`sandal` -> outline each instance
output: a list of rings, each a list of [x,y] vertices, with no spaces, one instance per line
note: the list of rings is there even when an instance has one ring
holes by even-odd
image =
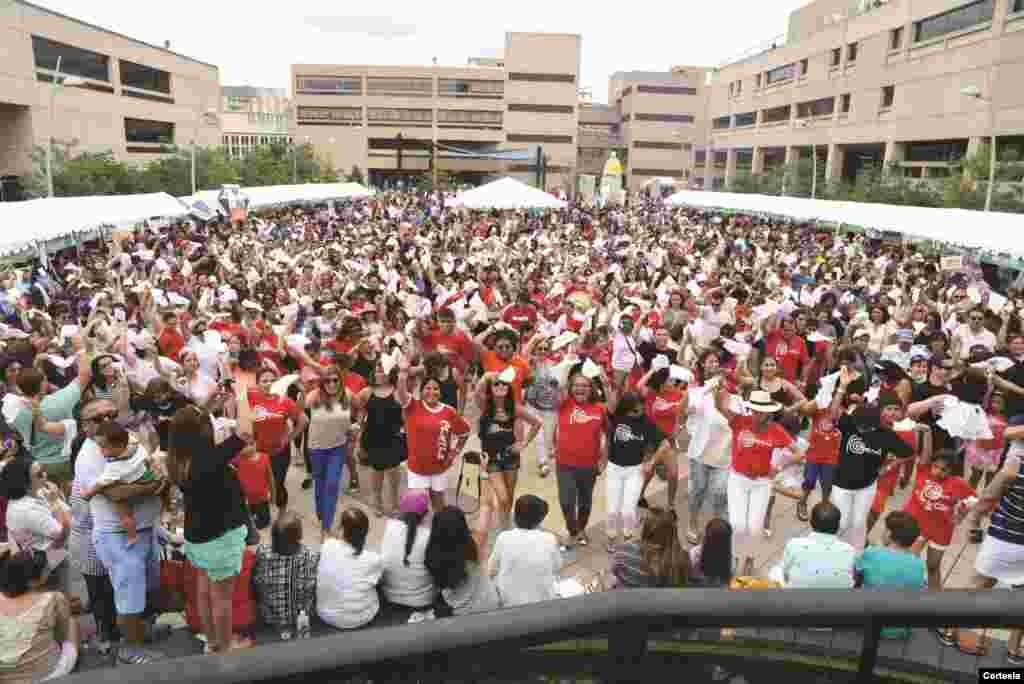
[[[578,540],[578,544],[585,547],[589,545],[589,537],[584,533],[579,536]]]
[[[691,530],[687,532],[686,541],[692,546],[696,546],[699,542],[699,536],[697,532]]]
[[[809,520],[809,516],[808,509],[806,501],[798,501],[796,508],[796,516],[798,520],[802,522],[806,522]]]
[[[1008,651],[1007,652],[1006,660],[1008,664],[1015,666],[1024,666],[1024,653],[1016,653]]]
[[[957,640],[952,630],[944,628],[934,628],[933,631],[937,638],[944,646],[951,647],[957,647]]]
[[[538,466],[538,473],[541,478],[545,478],[549,475],[550,471],[550,467],[546,464],[542,464]]]

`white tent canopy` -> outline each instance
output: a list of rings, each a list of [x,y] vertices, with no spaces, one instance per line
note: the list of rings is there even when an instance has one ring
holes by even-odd
[[[1024,236],[1020,233],[1024,225],[1024,217],[1016,214],[955,209],[916,207],[898,205],[835,201],[766,195],[684,190],[671,195],[665,202],[669,205],[731,210],[788,217],[799,220],[812,220],[901,233],[914,238],[935,240],[964,247],[1024,256]]]
[[[25,251],[36,244],[67,237],[72,234],[93,231],[103,226],[131,223],[154,217],[177,217],[187,214],[187,209],[178,200],[165,192],[148,194],[44,198],[20,202],[0,203],[0,224],[4,230],[0,242],[0,254],[5,255]]]
[[[548,193],[530,186],[509,176],[458,194],[454,200],[454,206],[475,209],[508,209],[549,208],[560,209],[566,206],[565,202]]]
[[[241,188],[241,192],[250,198],[250,208],[255,209],[304,202],[319,202],[337,199],[370,197],[371,192],[357,182],[306,184]],[[219,190],[206,190],[180,199],[190,205],[197,201],[201,201],[208,207],[215,210],[220,206],[218,200]]]

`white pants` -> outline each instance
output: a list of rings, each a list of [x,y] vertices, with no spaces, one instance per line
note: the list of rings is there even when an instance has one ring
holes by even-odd
[[[733,529],[733,545],[737,555],[742,547],[763,535],[765,518],[769,502],[773,489],[773,482],[771,478],[761,478],[753,479],[730,470],[727,488],[727,504],[730,524]]]
[[[606,490],[606,501],[608,517],[608,526],[610,535],[617,535],[621,530],[628,534],[632,532],[637,523],[637,506],[643,484],[643,478],[640,465],[630,466],[619,466],[609,461],[605,470]]]
[[[417,474],[409,470],[407,474],[407,489],[414,490],[426,490],[430,492],[443,493],[447,492],[450,468],[440,474],[432,475],[423,475]]]
[[[558,422],[558,413],[556,410],[548,411],[531,407],[530,409],[536,417],[542,421],[536,453],[537,462],[538,466],[546,464],[553,459],[553,454],[550,453],[552,442]]]
[[[839,509],[841,514],[840,525],[838,536],[855,547],[859,551],[863,549],[867,532],[866,527],[867,517],[876,494],[877,481],[866,488],[857,490],[848,490],[833,485],[830,501]]]

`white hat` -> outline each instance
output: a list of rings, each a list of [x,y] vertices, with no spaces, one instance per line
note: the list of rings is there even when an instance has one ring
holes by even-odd
[[[589,379],[593,379],[599,377],[601,373],[600,367],[589,358],[584,361],[581,371],[583,376]]]
[[[572,331],[566,330],[553,339],[550,346],[552,351],[556,351],[572,343],[578,339],[579,335]]]
[[[514,366],[509,366],[494,379],[497,381],[506,384],[510,384],[514,382],[516,377],[516,372]]]
[[[772,400],[771,396],[768,392],[761,390],[756,390],[751,392],[749,399],[743,404],[750,410],[763,413],[774,413],[781,410],[781,405]]]

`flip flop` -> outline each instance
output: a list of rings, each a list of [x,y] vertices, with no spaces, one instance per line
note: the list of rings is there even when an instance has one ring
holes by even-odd
[[[796,516],[799,521],[806,522],[809,520],[809,515],[807,506],[807,502],[798,502],[796,508]]]
[[[692,531],[688,531],[686,536],[687,542],[691,545],[697,545],[699,542],[699,537],[697,533]]]
[[[1024,653],[1013,653],[1008,651],[1006,658],[1007,663],[1014,666],[1024,666]]]
[[[966,655],[976,657],[984,657],[989,655],[991,647],[991,638],[986,634],[978,635],[972,632],[958,634],[955,645],[956,649]]]
[[[934,628],[933,632],[938,640],[944,645],[950,647],[957,647],[957,640],[950,631],[943,628]]]

